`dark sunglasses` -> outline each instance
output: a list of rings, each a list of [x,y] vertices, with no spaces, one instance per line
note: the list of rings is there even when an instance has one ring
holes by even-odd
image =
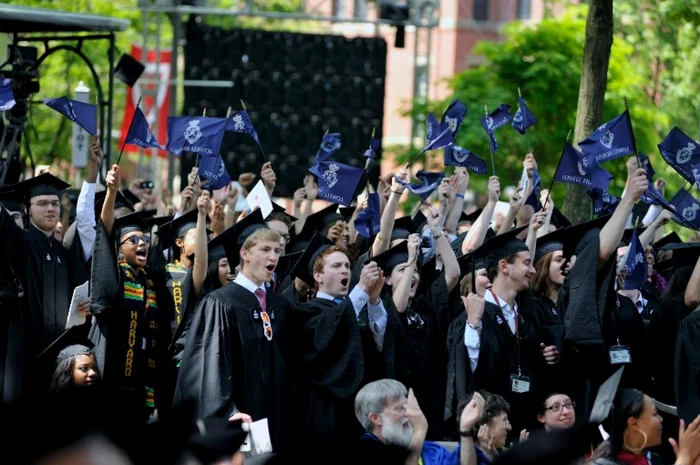
[[[150,244],[150,236],[146,235],[141,235],[143,236],[131,236],[126,239],[119,244],[122,245],[128,242],[129,242],[134,245],[138,245],[140,241],[142,241],[146,244]]]

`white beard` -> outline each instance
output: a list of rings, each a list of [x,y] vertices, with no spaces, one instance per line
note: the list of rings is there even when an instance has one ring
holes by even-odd
[[[401,423],[392,422],[385,414],[381,414],[382,422],[382,437],[390,444],[401,447],[408,447],[411,441],[413,434],[413,427],[409,421],[408,428],[404,431]]]

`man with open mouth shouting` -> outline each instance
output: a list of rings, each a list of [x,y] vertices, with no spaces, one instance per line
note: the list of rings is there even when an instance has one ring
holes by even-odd
[[[196,418],[229,417],[238,412],[245,412],[255,420],[267,418],[274,452],[285,450],[285,408],[289,407],[286,369],[283,359],[284,319],[289,310],[289,303],[282,297],[265,286],[272,278],[282,251],[279,232],[266,228],[258,209],[234,226],[224,246],[229,265],[233,269],[240,263],[241,269],[233,282],[208,294],[194,311],[190,328],[187,333],[182,362],[178,375],[174,403],[178,405],[190,400],[197,401]]]
[[[296,328],[294,349],[289,355],[290,363],[294,364],[290,372],[295,374],[299,401],[294,404],[298,409],[295,417],[302,421],[303,427],[298,430],[300,437],[357,437],[362,432],[354,420],[353,396],[359,388],[364,376],[364,363],[362,337],[359,324],[360,314],[366,307],[375,344],[381,348],[387,324],[387,312],[379,296],[384,283],[382,270],[372,261],[363,267],[359,283],[350,291],[351,263],[346,249],[316,232],[294,267],[293,276],[302,280],[315,290],[315,297],[308,302],[296,305],[289,316],[288,327]]]

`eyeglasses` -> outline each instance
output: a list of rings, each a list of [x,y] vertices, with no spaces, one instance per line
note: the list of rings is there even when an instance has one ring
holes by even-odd
[[[146,235],[138,236],[134,235],[127,238],[119,244],[122,245],[128,242],[129,242],[133,245],[138,245],[140,241],[142,241],[146,244],[150,244],[150,236]]]
[[[41,208],[45,208],[49,206],[51,206],[55,208],[57,208],[60,206],[60,202],[56,200],[57,201],[53,201],[41,200],[33,203],[31,203],[31,205],[35,205]]]
[[[551,406],[546,408],[545,410],[550,410],[555,413],[559,413],[563,408],[565,408],[570,411],[576,406],[575,402],[571,401],[563,404],[556,403]]]

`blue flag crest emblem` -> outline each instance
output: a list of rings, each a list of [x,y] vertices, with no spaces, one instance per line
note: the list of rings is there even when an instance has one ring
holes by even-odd
[[[324,171],[322,176],[327,185],[329,189],[333,188],[338,182],[338,177],[337,173],[339,169],[338,165],[334,163],[331,163],[326,171]]]
[[[696,145],[692,142],[688,142],[687,146],[679,149],[676,154],[676,162],[680,164],[684,164],[688,162],[692,158],[694,150],[696,149]]]
[[[191,144],[195,144],[202,136],[201,130],[199,126],[199,120],[193,120],[188,122],[188,126],[184,132],[184,136],[187,142]]]
[[[599,139],[599,143],[608,149],[612,148],[614,141],[615,135],[607,128],[607,124],[603,124],[598,128],[598,132],[599,131],[605,130]]]

